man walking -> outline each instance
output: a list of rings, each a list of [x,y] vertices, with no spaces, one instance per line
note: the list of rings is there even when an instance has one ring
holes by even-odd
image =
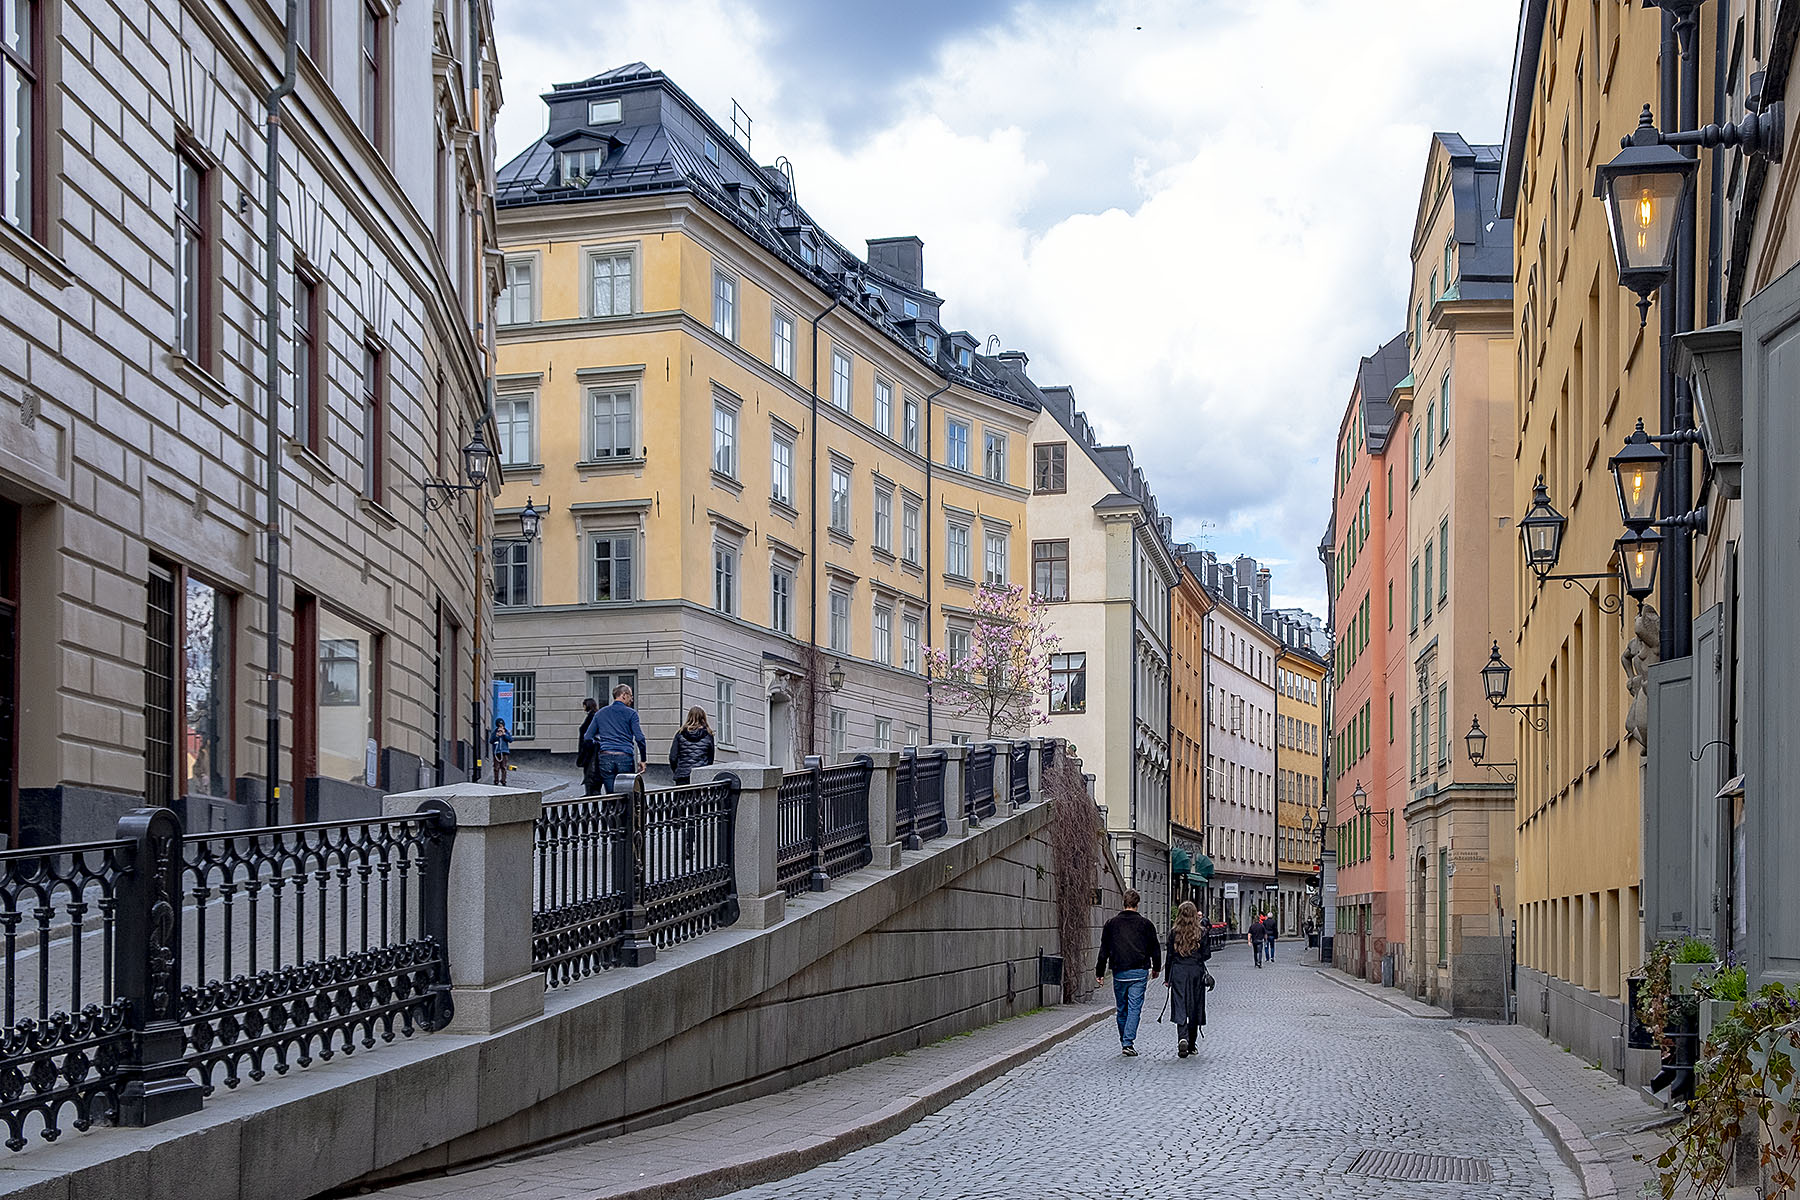
[[[1157,976],[1161,968],[1161,948],[1154,925],[1137,911],[1141,900],[1138,890],[1128,888],[1123,896],[1124,910],[1109,920],[1103,928],[1096,970],[1096,985],[1102,983],[1110,965],[1112,971],[1117,1020],[1123,1055],[1137,1056],[1134,1044],[1148,980]]]
[[[582,747],[588,754],[584,775],[584,784],[589,795],[611,792],[616,778],[621,773],[642,772],[647,758],[647,745],[637,713],[632,706],[633,692],[629,685],[621,683],[613,688],[611,704],[598,710],[586,723]]]
[[[1279,928],[1279,918],[1277,914],[1271,913],[1265,916],[1265,929],[1264,954],[1266,961],[1272,964],[1275,959],[1275,949]]]
[[[1264,918],[1260,915],[1256,915],[1251,921],[1247,935],[1247,939],[1252,946],[1254,966],[1261,968],[1263,958],[1264,942],[1266,931]]]

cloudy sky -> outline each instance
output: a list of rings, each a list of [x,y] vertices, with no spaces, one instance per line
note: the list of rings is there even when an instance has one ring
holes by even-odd
[[[1358,360],[1403,327],[1411,233],[1431,131],[1453,130],[1476,142],[1500,140],[1518,0],[1121,0],[1087,3],[921,0],[904,5],[862,0],[497,0],[504,100],[498,137],[503,162],[542,132],[547,87],[639,59],[667,73],[729,130],[734,99],[752,115],[754,155],[793,161],[800,200],[837,239],[856,249],[866,238],[915,233],[925,241],[927,283],[946,298],[944,324],[1027,351],[1039,383],[1069,383],[1106,439],[1131,443],[1179,537],[1227,554],[1254,553],[1274,567],[1276,600],[1325,611],[1316,546],[1328,518],[1331,450]]]

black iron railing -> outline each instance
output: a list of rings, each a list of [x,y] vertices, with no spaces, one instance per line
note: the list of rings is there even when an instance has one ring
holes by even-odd
[[[778,791],[777,882],[788,897],[827,889],[830,879],[868,865],[872,859],[869,831],[868,810],[872,760],[864,754],[852,761],[827,768],[814,756],[803,769],[785,774]]]
[[[947,828],[943,790],[943,780],[947,752],[940,750],[920,754],[915,747],[907,747],[902,752],[896,784],[897,820],[896,835],[906,849],[917,850],[924,842],[943,836]]]
[[[703,784],[645,791],[640,777],[631,792],[546,803],[535,827],[535,874],[533,920],[533,966],[546,972],[547,986],[561,986],[612,967],[644,965],[654,960],[655,952],[735,922],[739,914],[735,865],[736,815],[740,785],[736,776],[725,775]]]
[[[1027,741],[1017,741],[1009,749],[1008,779],[1011,802],[1015,808],[1022,807],[1030,803],[1030,766],[1031,744]]]
[[[994,785],[995,749],[990,742],[971,746],[965,762],[964,779],[963,816],[973,824],[994,815],[997,810]]]

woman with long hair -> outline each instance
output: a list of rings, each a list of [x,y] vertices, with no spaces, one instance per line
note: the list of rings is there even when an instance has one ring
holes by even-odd
[[[1205,1024],[1205,998],[1206,962],[1211,956],[1207,924],[1200,919],[1195,904],[1185,900],[1179,907],[1168,938],[1165,984],[1170,988],[1174,1022],[1178,1035],[1178,1056],[1184,1058],[1195,1052],[1198,1029]]]
[[[669,764],[677,786],[690,783],[692,771],[698,767],[710,765],[715,761],[715,740],[705,711],[698,705],[689,709],[685,723],[673,738],[669,754]]]

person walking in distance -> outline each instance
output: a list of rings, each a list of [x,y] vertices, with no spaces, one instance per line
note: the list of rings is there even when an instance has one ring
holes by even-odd
[[[583,699],[584,716],[578,735],[578,745],[576,757],[576,766],[582,770],[585,794],[594,795],[599,789],[599,782],[597,772],[593,765],[593,749],[588,740],[588,732],[599,707],[597,701],[590,696]]]
[[[1252,918],[1247,934],[1247,940],[1252,947],[1254,965],[1258,968],[1262,966],[1265,931],[1265,926],[1263,918],[1259,915]]]
[[[1191,901],[1184,901],[1179,907],[1168,938],[1165,985],[1169,988],[1174,1021],[1178,1035],[1178,1057],[1185,1058],[1195,1051],[1198,1029],[1205,1024],[1205,963],[1211,956],[1207,938],[1208,927]]]
[[[1275,960],[1275,949],[1279,931],[1279,916],[1274,913],[1265,914],[1265,925],[1264,956],[1266,961],[1272,964]]]
[[[1123,911],[1111,918],[1103,928],[1096,970],[1096,985],[1102,984],[1110,964],[1113,976],[1116,1016],[1123,1055],[1137,1056],[1134,1044],[1148,979],[1158,976],[1161,966],[1161,947],[1153,924],[1137,911],[1142,898],[1136,889],[1126,889],[1123,899]]]
[[[685,785],[690,783],[694,768],[713,764],[715,757],[715,740],[705,712],[700,706],[694,706],[689,709],[685,723],[676,733],[670,747],[668,760],[676,785]]]
[[[597,711],[588,724],[583,744],[592,746],[589,794],[610,793],[618,774],[633,772],[642,773],[647,756],[647,746],[638,715],[632,705],[633,691],[630,685],[621,683],[612,689],[612,703]]]
[[[503,718],[496,718],[494,729],[490,733],[490,755],[493,766],[493,785],[502,786],[506,781],[510,752],[511,736]]]

